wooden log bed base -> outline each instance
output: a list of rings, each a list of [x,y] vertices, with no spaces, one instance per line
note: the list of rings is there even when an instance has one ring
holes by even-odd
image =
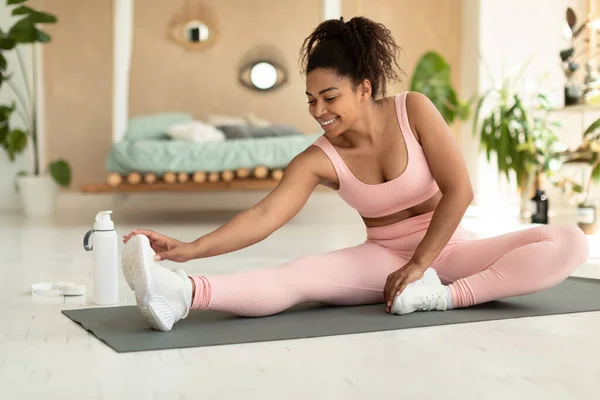
[[[112,173],[108,175],[105,183],[99,184],[87,184],[80,187],[83,193],[133,192],[172,191],[200,191],[205,190],[209,191],[236,190],[262,190],[275,188],[284,174],[284,169],[269,169],[263,166],[252,169],[241,168],[234,171],[197,171],[193,173],[179,172],[168,172],[161,176],[151,173],[132,172],[126,175]]]

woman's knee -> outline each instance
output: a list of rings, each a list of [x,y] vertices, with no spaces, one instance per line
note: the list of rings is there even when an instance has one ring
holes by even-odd
[[[589,246],[587,238],[583,231],[578,227],[574,225],[548,225],[547,227],[549,236],[548,240],[549,240],[556,244],[558,253],[561,257],[565,257],[567,261],[575,267],[579,266],[585,262],[589,256]]]

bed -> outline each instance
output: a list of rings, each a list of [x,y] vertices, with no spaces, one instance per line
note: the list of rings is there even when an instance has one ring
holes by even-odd
[[[189,116],[163,116],[161,120],[150,117],[130,121],[127,134],[120,140],[112,144],[106,159],[105,167],[108,173],[106,182],[100,185],[86,185],[81,189],[86,192],[169,190],[236,189],[246,190],[271,188],[276,186],[290,161],[317,140],[321,133],[304,134],[290,127],[273,125],[252,128],[245,125],[215,126],[192,121]],[[201,130],[202,140],[194,140],[194,134],[197,139]],[[178,124],[181,129],[177,131],[172,128]]]
[[[222,172],[229,170],[233,171],[242,168],[252,169],[261,166],[271,169],[278,169],[285,168],[292,158],[310,146],[320,136],[319,134],[227,140],[220,142],[192,143],[175,140],[161,140],[123,141],[113,144],[106,161],[106,169],[110,172],[124,174],[132,172],[153,173],[162,175],[174,171],[192,174],[198,171]]]

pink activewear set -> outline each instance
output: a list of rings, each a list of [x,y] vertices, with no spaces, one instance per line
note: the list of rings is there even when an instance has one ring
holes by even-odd
[[[191,309],[206,309],[223,311],[242,316],[268,316],[303,302],[318,302],[335,305],[354,305],[384,302],[383,290],[388,275],[408,263],[429,227],[433,212],[413,217],[387,226],[367,228],[365,242],[357,246],[338,250],[324,254],[297,259],[276,267],[212,276],[192,276],[196,289]],[[588,259],[588,244],[584,233],[576,226],[543,225],[490,238],[469,239],[460,225],[432,265],[443,284],[449,287],[454,308],[465,307],[498,299],[541,291],[554,286],[566,278]],[[409,160],[406,170],[398,177],[385,183],[373,185],[361,182],[351,172],[331,143],[323,136],[314,143],[327,155],[335,169],[339,180],[338,195],[364,217],[381,217],[412,207],[430,198],[439,191],[421,147],[411,130],[406,111],[406,92],[395,97],[397,116],[406,146]]]

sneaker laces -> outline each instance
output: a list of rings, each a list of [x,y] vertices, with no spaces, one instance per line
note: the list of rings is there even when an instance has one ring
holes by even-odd
[[[421,297],[421,301],[417,309],[417,310],[422,311],[426,311],[435,309],[439,311],[445,310],[442,303],[444,303],[440,300],[444,297],[444,293],[441,291],[436,291],[436,292],[429,294],[425,296]]]

